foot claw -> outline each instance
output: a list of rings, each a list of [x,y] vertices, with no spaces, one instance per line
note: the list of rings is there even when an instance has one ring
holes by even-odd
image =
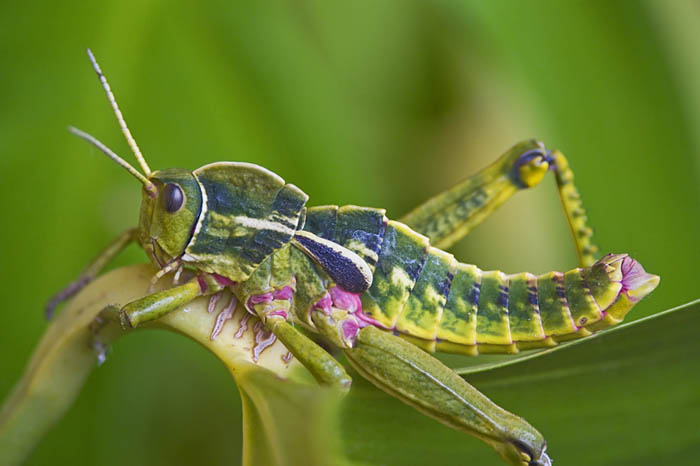
[[[47,303],[45,307],[45,316],[46,320],[52,320],[56,307],[63,302],[71,298],[75,295],[91,281],[93,277],[85,276],[76,280],[54,295]]]

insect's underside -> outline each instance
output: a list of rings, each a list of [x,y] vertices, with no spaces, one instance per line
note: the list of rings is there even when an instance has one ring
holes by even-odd
[[[307,195],[271,172],[252,164],[220,162],[190,172],[182,169],[151,172],[126,127],[103,75],[90,56],[145,176],[92,137],[78,130],[72,131],[96,145],[141,181],[144,191],[139,227],[120,236],[75,282],[50,302],[50,309],[79,290],[130,241],[138,240],[161,271],[156,277],[186,267],[197,273],[194,278],[169,290],[152,294],[124,306],[117,316],[125,326],[133,326],[158,317],[201,295],[217,298],[226,289],[303,363],[320,383],[347,388],[351,381],[340,364],[291,324],[299,324],[344,350],[350,362],[377,386],[449,426],[468,432],[487,442],[509,463],[519,465],[550,465],[542,435],[522,419],[498,407],[444,365],[421,350],[454,352],[475,355],[485,352],[516,352],[585,336],[621,321],[632,306],[655,288],[659,280],[626,254],[609,254],[596,261],[586,217],[566,159],[559,151],[548,151],[537,140],[517,144],[486,169],[415,209],[400,221],[386,219],[383,209],[348,206],[306,207]],[[555,174],[563,208],[573,234],[580,266],[565,273],[553,272],[537,276],[527,273],[508,275],[461,263],[443,250],[462,237],[517,191],[537,185],[549,170]]]

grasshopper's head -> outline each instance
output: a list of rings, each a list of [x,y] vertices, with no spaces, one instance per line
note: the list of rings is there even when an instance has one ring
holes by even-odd
[[[202,196],[200,187],[192,172],[182,169],[168,169],[154,172],[148,178],[154,188],[144,186],[139,222],[139,242],[156,266],[162,267],[183,254],[192,236],[202,208]]]

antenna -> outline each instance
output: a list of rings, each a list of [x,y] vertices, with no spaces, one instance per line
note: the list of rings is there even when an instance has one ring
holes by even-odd
[[[89,47],[87,53],[95,71],[100,81],[114,112],[123,133],[129,145],[139,164],[144,172],[146,177],[150,176],[151,171],[136,142],[128,128],[109,85],[99,65]],[[71,131],[75,134],[87,140],[95,145],[103,151],[102,147],[106,148],[103,144],[100,148],[98,141],[90,136],[91,139],[86,138],[80,134]],[[104,152],[108,155],[110,153]],[[117,155],[112,152],[112,154]],[[115,158],[110,155],[110,157]]]
[[[67,129],[75,135],[87,141],[96,147],[124,168],[141,182],[152,197],[154,197],[157,193],[157,189],[154,183],[149,180],[142,174],[127,162],[101,142],[91,135],[71,126]]]

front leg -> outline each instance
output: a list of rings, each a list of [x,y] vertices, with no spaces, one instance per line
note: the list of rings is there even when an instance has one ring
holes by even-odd
[[[373,327],[365,327],[358,331],[353,347],[344,350],[348,360],[362,375],[382,390],[444,424],[479,438],[494,448],[504,460],[513,465],[522,466],[551,466],[551,461],[545,452],[546,444],[541,434],[523,419],[499,407],[445,365],[417,347],[395,336]]]
[[[94,279],[105,266],[129,244],[136,239],[138,232],[137,228],[132,228],[122,233],[95,258],[91,264],[81,273],[79,277],[53,296],[48,301],[45,308],[45,313],[47,320],[52,317],[55,309],[60,303],[66,301],[76,294]]]
[[[150,294],[130,302],[122,307],[115,305],[107,306],[99,312],[90,325],[90,329],[93,336],[91,345],[95,351],[99,364],[104,363],[106,356],[106,348],[105,341],[111,341],[114,337],[106,337],[104,333],[111,323],[116,323],[120,325],[111,327],[116,330],[121,326],[121,331],[134,328],[144,323],[157,319],[205,294],[211,294],[221,290],[221,286],[213,277],[199,276],[180,286]]]
[[[214,294],[224,288],[214,277],[207,275],[201,275],[192,279],[183,285],[150,294],[130,302],[122,307],[111,305],[107,306],[95,317],[90,326],[91,331],[93,335],[92,346],[95,351],[99,365],[105,361],[106,351],[105,339],[103,333],[108,325],[114,322],[118,322],[123,330],[134,328],[144,323],[155,320],[172,311],[192,301],[200,296]]]
[[[285,320],[278,318],[268,319],[266,325],[285,346],[312,374],[320,384],[337,388],[345,392],[350,388],[352,380],[340,363],[314,341],[307,337]]]
[[[124,328],[133,328],[143,323],[154,320],[190,302],[196,298],[203,295],[202,290],[197,280],[192,280],[183,285],[147,295],[122,307],[119,313],[119,318],[121,323]]]
[[[208,274],[201,274],[193,278],[186,283],[169,289],[150,294],[129,303],[122,307],[118,313],[123,328],[133,328],[143,323],[157,319],[170,312],[190,302],[200,296],[206,296],[214,294],[226,288],[216,277]]]

